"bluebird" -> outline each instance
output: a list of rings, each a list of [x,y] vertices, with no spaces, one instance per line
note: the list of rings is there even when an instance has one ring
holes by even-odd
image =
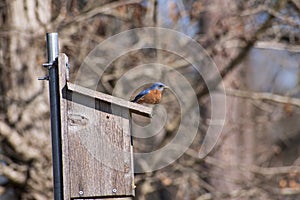
[[[169,88],[169,87],[159,82],[157,82],[153,84],[153,85],[139,93],[131,102],[135,102],[140,104],[143,103],[152,104],[156,104],[160,103],[162,97],[162,93],[164,89]]]

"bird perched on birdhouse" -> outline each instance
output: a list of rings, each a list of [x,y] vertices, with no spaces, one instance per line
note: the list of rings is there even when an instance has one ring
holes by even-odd
[[[156,104],[160,103],[160,102],[162,98],[162,94],[164,90],[165,89],[170,88],[164,84],[160,82],[156,82],[148,88],[140,92],[131,102],[135,102],[140,104],[144,103],[149,104]]]

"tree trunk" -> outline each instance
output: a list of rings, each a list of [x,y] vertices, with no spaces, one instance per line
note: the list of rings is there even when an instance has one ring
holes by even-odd
[[[0,168],[0,174],[7,178],[9,187],[5,188],[4,192],[13,191],[14,195],[7,198],[10,199],[17,198],[24,199],[52,199],[52,184],[51,151],[49,128],[49,117],[48,94],[46,87],[47,82],[37,81],[37,77],[45,75],[45,70],[43,70],[41,65],[45,58],[45,42],[44,40],[47,24],[50,20],[51,12],[51,0],[23,0],[13,1],[7,0],[0,3],[5,6],[1,13],[3,21],[1,21],[0,72],[1,83],[0,100],[0,113],[1,119],[0,124],[1,150],[3,154],[2,162],[4,163]]]

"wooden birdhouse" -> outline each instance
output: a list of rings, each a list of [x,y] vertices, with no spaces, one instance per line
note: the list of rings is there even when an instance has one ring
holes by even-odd
[[[114,199],[121,199],[134,196],[134,181],[133,158],[131,134],[131,113],[136,113],[141,115],[150,117],[152,109],[144,106],[76,85],[68,82],[67,56],[61,53],[58,58],[59,86],[60,95],[61,139],[62,151],[63,195],[65,200],[70,199],[105,199],[109,198]]]

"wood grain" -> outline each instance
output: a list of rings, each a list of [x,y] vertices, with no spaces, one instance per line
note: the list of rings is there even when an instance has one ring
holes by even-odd
[[[153,116],[152,115],[152,108],[135,103],[119,98],[103,93],[99,92],[87,88],[81,87],[83,86],[78,85],[68,82],[67,85],[68,90],[69,90],[83,94],[109,103],[119,107],[126,108],[130,110],[130,112],[137,113],[137,114],[149,117]]]
[[[132,148],[131,137],[131,112],[137,113],[146,116],[151,116],[152,109],[147,107],[101,93],[90,90],[67,82],[68,72],[66,66],[67,57],[63,54],[59,54],[59,88],[61,92],[60,102],[61,109],[62,135],[63,167],[64,199],[130,199],[134,194],[134,177]]]
[[[67,68],[66,66],[68,58],[65,54],[59,54],[58,61],[59,84],[59,91],[61,91],[60,99],[61,123],[61,140],[62,148],[63,178],[63,183],[64,189],[63,187],[64,199],[66,200],[70,199],[69,181],[70,177],[69,172],[69,158],[68,153],[69,155],[68,148],[69,150],[68,135],[68,125],[67,121],[68,117],[67,113],[67,104],[66,95],[67,91],[65,85],[66,87]]]

